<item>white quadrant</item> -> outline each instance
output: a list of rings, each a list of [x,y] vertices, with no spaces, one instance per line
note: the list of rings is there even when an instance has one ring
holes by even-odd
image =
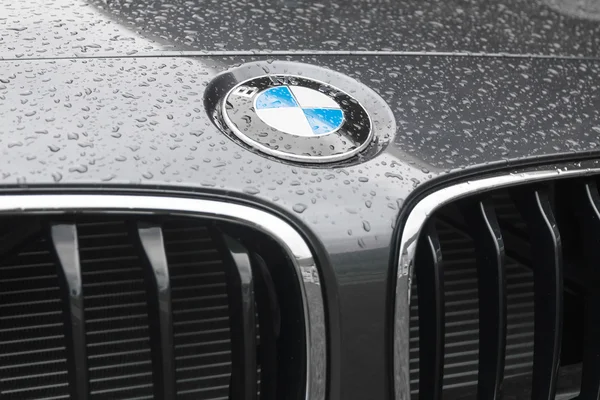
[[[289,86],[289,87],[293,94],[300,107],[305,108],[329,108],[340,109],[340,106],[330,97],[325,94],[313,89],[297,86]]]
[[[315,136],[307,119],[302,109],[297,107],[287,107],[285,108],[256,109],[256,112],[261,120],[268,125],[282,132],[298,136]]]

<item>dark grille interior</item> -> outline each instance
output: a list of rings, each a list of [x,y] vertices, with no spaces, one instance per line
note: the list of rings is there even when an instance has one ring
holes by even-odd
[[[285,255],[274,242],[247,228],[190,218],[75,215],[58,218],[25,216],[17,218],[4,218],[0,248],[0,399],[195,399],[206,400],[255,398],[265,400],[286,398],[285,388],[276,385],[282,375],[291,388],[297,389],[303,380],[302,345],[284,350],[286,343],[302,344],[303,321],[280,316],[280,306],[289,309],[293,315],[302,315],[300,301],[294,299],[297,281]],[[295,359],[277,370],[277,360]]]
[[[585,180],[562,180],[499,190],[454,202],[435,212],[424,228],[418,243],[411,297],[410,355],[411,397],[430,399],[464,399],[471,398],[494,399],[566,399],[578,397],[582,399],[597,398],[600,388],[600,318],[595,311],[600,299],[600,196],[595,179]]]
[[[221,258],[206,228],[195,226],[179,227],[175,224],[170,223],[164,225],[166,255],[170,266],[171,282],[177,391],[181,398],[227,398],[231,371],[230,352],[230,336],[226,281]],[[201,271],[190,259],[200,257],[202,261]],[[211,381],[207,382],[206,376],[212,377]]]
[[[0,266],[0,371],[2,378],[0,385],[1,398],[19,399],[50,398],[56,399],[68,398],[68,368],[65,337],[58,274],[49,252],[46,241],[39,237],[33,239],[14,256],[2,262]]]
[[[127,224],[122,221],[108,221],[106,222],[85,222],[77,224],[82,275],[87,353],[91,398],[97,398],[117,396],[122,397],[152,398],[153,388],[148,308],[142,264],[134,246],[128,239]]]

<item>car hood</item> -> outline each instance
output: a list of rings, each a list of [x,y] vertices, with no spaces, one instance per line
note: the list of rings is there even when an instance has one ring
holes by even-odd
[[[380,141],[378,154],[352,162],[317,166],[293,164],[262,155],[233,142],[218,129],[205,109],[207,85],[215,76],[241,64],[267,60],[271,73],[284,72],[288,63],[259,57],[221,56],[187,57],[139,57],[45,60],[2,61],[6,75],[0,82],[2,181],[4,185],[92,184],[201,189],[255,199],[283,209],[344,243],[343,249],[377,245],[364,243],[363,234],[386,246],[402,203],[418,188],[433,180],[445,180],[467,174],[561,158],[587,157],[597,153],[600,128],[600,108],[597,83],[600,64],[592,61],[542,59],[517,57],[305,55],[279,57],[291,62],[299,62],[329,68],[361,81],[381,96],[390,107],[397,126],[397,134]],[[340,219],[347,234],[339,236]],[[387,232],[379,237],[372,232]]]
[[[225,201],[250,203],[279,214],[295,225],[310,242],[325,278],[330,356],[329,399],[386,399],[391,394],[385,337],[388,317],[390,277],[394,269],[394,238],[408,203],[438,185],[469,176],[536,164],[597,156],[600,127],[598,88],[600,33],[597,5],[577,2],[583,8],[573,10],[558,0],[537,1],[513,0],[494,5],[481,1],[333,1],[323,2],[264,0],[242,2],[226,0],[162,2],[132,1],[26,0],[3,6],[0,17],[0,152],[2,156],[0,182],[5,191],[119,191],[219,197]],[[391,108],[397,133],[380,141],[377,153],[353,162],[314,166],[289,163],[259,154],[235,142],[219,130],[205,109],[207,88],[213,78],[245,63],[265,62],[273,73],[285,70],[285,62],[312,64],[346,74],[374,90]]]
[[[118,54],[140,54],[170,51],[231,52],[394,52],[447,52],[527,54],[531,55],[596,57],[600,56],[600,7],[595,0],[512,0],[494,3],[478,0],[391,1],[381,0],[330,0],[322,2],[310,0],[254,0],[241,2],[234,0],[172,1],[136,0],[25,0],[4,4],[0,20],[0,57],[7,58],[72,56]]]

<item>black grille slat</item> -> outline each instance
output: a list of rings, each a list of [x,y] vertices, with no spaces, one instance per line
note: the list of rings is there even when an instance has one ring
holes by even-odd
[[[263,258],[256,254],[253,254],[255,286],[258,311],[260,343],[259,361],[260,365],[260,389],[261,399],[273,400],[277,398],[277,373],[278,369],[277,358],[277,339],[280,333],[281,323],[279,304],[271,275]]]
[[[534,335],[534,362],[532,382],[532,399],[537,400],[553,400],[555,395],[560,356],[562,333],[563,273],[561,240],[546,188],[528,190],[516,190],[512,193],[515,203],[527,225],[531,246],[531,252],[534,281],[535,326]]]
[[[175,386],[175,370],[174,347],[171,302],[171,290],[167,258],[165,251],[162,229],[159,225],[138,222],[136,227],[137,235],[142,252],[146,270],[146,281],[148,293],[148,300],[151,316],[151,330],[150,334],[153,359],[153,365],[154,383],[156,387],[155,394],[157,399],[167,400],[175,398],[176,393]]]
[[[496,189],[484,194],[477,193],[450,202],[434,212],[423,227],[417,248],[427,241],[430,224],[437,227],[443,259],[445,308],[443,398],[449,400],[471,398],[488,399],[501,398],[542,400],[576,398],[582,400],[599,397],[600,393],[600,319],[597,308],[600,302],[600,198],[597,177],[560,180]],[[419,354],[423,355],[422,346],[435,347],[433,340],[424,341],[421,305],[422,288],[413,282],[411,301],[410,351],[411,395],[415,398],[430,398],[421,391],[423,375],[427,373]],[[433,268],[420,260],[416,253],[414,274],[418,277],[420,268]]]
[[[584,351],[583,355],[580,400],[600,398],[600,313],[598,309],[600,302],[600,292],[597,287],[600,282],[600,195],[597,184],[592,181],[579,187],[577,195],[578,215],[584,231],[583,237],[584,247],[585,266],[590,274],[591,283],[589,288],[585,288],[584,302],[585,322],[584,326],[583,345]]]
[[[479,316],[479,345],[478,380],[477,395],[479,399],[494,400],[499,397],[503,379],[505,360],[505,350],[507,331],[506,298],[506,278],[504,244],[501,231],[491,199],[484,199],[480,201],[476,199],[473,201],[465,201],[462,205],[462,213],[473,237],[477,257],[478,297],[480,311]]]
[[[78,212],[3,218],[4,226],[0,230],[0,287],[0,399],[6,400],[77,399],[116,399],[273,400],[279,398],[276,382],[285,372],[286,380],[302,378],[302,352],[287,351],[294,366],[277,365],[280,325],[293,332],[289,344],[298,343],[304,322],[297,311],[282,325],[274,281],[281,279],[296,284],[295,271],[282,272],[282,267],[271,277],[271,263],[286,264],[285,252],[277,246],[262,248],[263,234],[254,235],[252,230],[223,223],[188,217],[171,217],[164,215],[106,214]],[[284,298],[287,306],[296,311],[303,306],[293,296]],[[255,251],[268,251],[268,264]]]
[[[79,255],[79,246],[76,226],[72,224],[51,224],[49,229],[51,242],[59,269],[60,278],[63,295],[63,301],[65,328],[67,343],[67,355],[69,362],[69,385],[72,399],[88,400],[89,396],[88,375],[84,307],[83,300],[81,267]]]
[[[255,400],[258,392],[257,384],[256,333],[254,282],[250,256],[246,248],[234,239],[226,235],[222,235],[222,245],[228,253],[228,259],[225,265],[228,282],[227,286],[230,314],[231,312],[230,326],[232,336],[240,339],[231,342],[232,360],[232,366],[230,400]]]
[[[419,288],[418,304],[419,316],[419,342],[428,344],[419,347],[420,373],[419,390],[420,396],[426,399],[436,400],[441,399],[442,394],[444,359],[444,279],[442,265],[442,255],[437,232],[434,225],[430,223],[424,228],[425,232],[417,248],[416,261],[420,266],[415,272],[417,284]]]

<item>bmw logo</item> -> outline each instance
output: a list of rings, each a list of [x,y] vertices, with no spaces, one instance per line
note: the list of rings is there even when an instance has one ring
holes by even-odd
[[[226,95],[222,104],[222,116],[227,127],[243,142],[267,154],[288,160],[301,162],[320,163],[345,160],[355,155],[368,146],[373,136],[373,128],[372,121],[366,109],[353,97],[339,88],[317,80],[302,76],[283,74],[269,74],[246,80],[235,85]]]

